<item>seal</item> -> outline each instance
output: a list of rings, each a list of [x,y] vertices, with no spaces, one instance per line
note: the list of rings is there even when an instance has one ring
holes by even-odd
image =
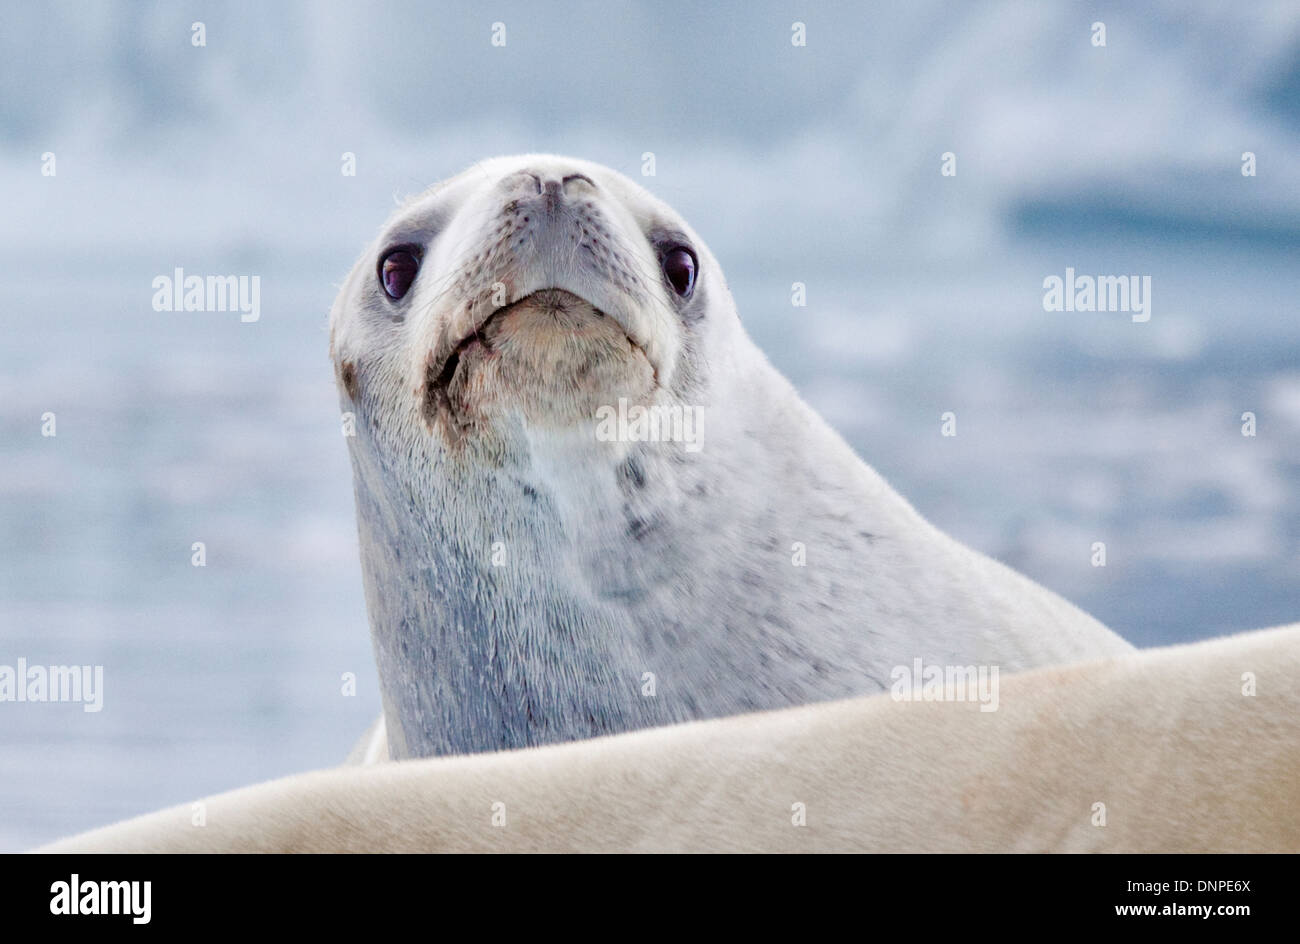
[[[366,599],[381,687],[388,756],[402,758],[516,748],[888,690],[900,665],[995,666],[1006,672],[1129,652],[1123,639],[1043,587],[954,541],[930,525],[809,408],[746,335],[716,258],[679,214],[626,177],[594,163],[544,154],[485,160],[405,204],[393,215],[343,283],[331,312],[331,349],[343,410],[355,419],[349,439]]]
[[[1300,623],[1075,665],[1046,667],[1004,677],[998,711],[987,713],[972,701],[902,702],[883,694],[679,725],[536,749],[315,771],[206,798],[207,827],[193,828],[193,804],[187,803],[59,841],[38,851],[63,853],[692,852],[1300,852]],[[1242,672],[1257,676],[1259,697],[1242,697]],[[810,829],[790,828],[802,812]]]

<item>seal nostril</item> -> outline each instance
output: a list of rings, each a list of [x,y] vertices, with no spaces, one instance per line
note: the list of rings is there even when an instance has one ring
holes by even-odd
[[[577,173],[568,175],[562,178],[562,187],[567,187],[570,182],[576,180],[581,180],[585,182],[590,186],[594,188],[596,184],[591,178],[584,174]]]

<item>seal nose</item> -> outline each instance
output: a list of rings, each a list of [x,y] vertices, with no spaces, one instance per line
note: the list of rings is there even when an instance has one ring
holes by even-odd
[[[576,187],[586,186],[596,188],[595,182],[588,176],[579,172],[565,173],[562,169],[546,170],[538,169],[522,170],[503,178],[507,188],[517,194],[521,192],[535,194],[538,202],[547,212],[554,213],[566,206],[566,197],[572,198]]]
[[[579,173],[561,174],[557,172],[529,171],[524,171],[522,175],[531,180],[537,194],[544,195],[553,200],[561,198],[565,193],[571,190],[574,183],[580,181],[595,189],[596,184],[589,176]]]

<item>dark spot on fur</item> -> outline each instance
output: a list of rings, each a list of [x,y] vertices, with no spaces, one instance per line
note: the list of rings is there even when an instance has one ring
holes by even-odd
[[[653,528],[653,524],[645,519],[640,517],[629,517],[627,532],[629,536],[638,541],[642,540],[649,532]]]
[[[538,492],[532,486],[525,484],[523,487],[523,494],[532,501],[537,501],[539,497]]]
[[[619,468],[619,475],[622,482],[638,490],[644,488],[646,483],[644,468],[639,458],[631,455]]]
[[[775,626],[785,632],[792,633],[794,628],[790,622],[782,616],[775,610],[769,610],[764,615],[764,621],[769,624]]]
[[[355,400],[357,396],[359,388],[356,373],[355,365],[349,361],[345,361],[341,364],[340,373],[340,378],[344,388],[349,398]]]

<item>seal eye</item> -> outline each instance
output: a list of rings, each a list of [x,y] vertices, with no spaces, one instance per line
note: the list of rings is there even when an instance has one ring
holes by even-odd
[[[698,262],[693,252],[683,247],[677,247],[670,250],[663,258],[663,270],[675,292],[683,298],[689,298],[693,292],[697,274]]]
[[[419,261],[411,251],[404,249],[396,249],[385,255],[380,265],[380,280],[387,295],[394,300],[401,299],[408,291],[415,278],[419,268]]]

